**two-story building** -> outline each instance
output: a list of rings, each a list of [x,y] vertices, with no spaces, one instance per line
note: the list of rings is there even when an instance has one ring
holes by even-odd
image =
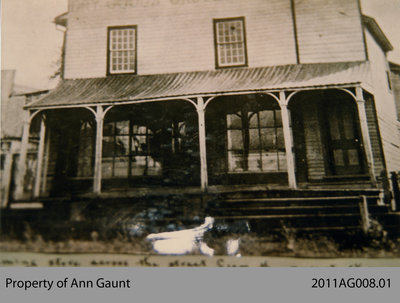
[[[312,188],[347,189],[384,189],[389,171],[400,171],[400,144],[399,121],[389,75],[390,69],[385,55],[393,47],[373,18],[363,15],[358,0],[69,0],[68,12],[55,19],[56,24],[64,27],[63,78],[57,87],[46,96],[26,107],[29,112],[25,122],[23,142],[28,141],[30,124],[39,119],[43,120],[38,156],[37,197],[105,197],[116,190],[123,196],[140,188],[177,188],[181,191],[198,189],[204,191],[235,185],[265,185],[269,188],[297,189]],[[19,165],[20,181],[24,173],[26,147],[23,143]],[[22,180],[17,185],[22,190]]]

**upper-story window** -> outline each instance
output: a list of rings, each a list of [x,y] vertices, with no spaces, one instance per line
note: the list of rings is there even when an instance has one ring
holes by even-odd
[[[126,27],[112,27],[108,28],[108,73],[112,74],[137,73],[137,47],[136,43],[137,31],[137,26],[128,26]]]
[[[247,60],[246,41],[245,32],[244,17],[239,18],[219,19],[214,19],[214,29],[216,53],[216,67],[224,67],[247,66]]]

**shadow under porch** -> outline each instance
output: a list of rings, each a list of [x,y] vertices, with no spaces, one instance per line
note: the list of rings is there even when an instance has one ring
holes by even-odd
[[[197,127],[197,115],[193,106],[182,101],[171,101],[166,105],[159,102],[139,105],[118,106],[110,110],[105,117],[102,136],[101,179],[102,191],[121,190],[127,190],[131,188],[148,187],[200,186],[198,134]],[[93,181],[95,158],[96,121],[87,109],[74,109],[72,110],[59,110],[52,113],[51,151],[49,156],[50,164],[47,174],[49,186],[48,191],[51,196],[68,196],[77,194],[93,192]]]
[[[112,192],[116,194],[139,189],[200,187],[200,161],[198,115],[190,103],[182,101],[167,101],[142,104],[114,106],[105,116],[102,135],[101,174],[102,193]],[[288,188],[288,166],[281,109],[277,101],[268,94],[248,94],[217,97],[208,104],[205,116],[207,167],[208,186],[225,186],[262,184],[269,188]],[[376,187],[371,177],[355,102],[348,93],[335,89],[298,92],[291,99],[288,105],[290,111],[289,132],[292,144],[296,182],[298,188],[333,189],[343,189],[351,187],[372,188]],[[47,196],[67,196],[92,193],[95,163],[96,121],[88,109],[50,110],[47,115],[50,132],[50,148],[47,172]],[[369,119],[368,124],[374,161],[374,174],[378,176],[384,171],[383,153],[377,132],[377,124],[373,114],[373,99],[368,96],[366,104]],[[379,188],[383,181],[378,178]]]

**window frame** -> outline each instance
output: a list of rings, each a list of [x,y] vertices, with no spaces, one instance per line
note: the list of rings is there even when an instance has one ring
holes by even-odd
[[[281,108],[265,108],[263,109],[255,109],[242,112],[241,114],[246,113],[246,115],[251,115],[247,119],[248,123],[246,127],[233,127],[228,125],[228,115],[236,115],[241,118],[242,124],[244,119],[236,114],[237,112],[226,114],[226,137],[227,141],[226,146],[227,158],[229,163],[229,153],[241,152],[243,157],[245,150],[244,144],[242,150],[237,148],[229,147],[229,135],[229,131],[236,130],[240,130],[243,139],[246,131],[250,143],[251,141],[250,130],[256,130],[258,135],[256,137],[258,140],[258,148],[251,148],[249,144],[248,154],[258,154],[260,163],[260,170],[251,170],[247,166],[247,170],[239,171],[230,170],[230,164],[228,163],[227,170],[229,174],[252,173],[256,174],[259,173],[276,173],[287,172],[287,168],[285,164],[282,168],[280,162],[282,153],[287,154],[284,146],[283,127],[282,120],[280,119],[281,115]],[[277,170],[267,170],[263,164],[263,153],[266,152],[275,154],[276,158]],[[262,139],[262,130],[266,129],[273,130],[273,135],[275,142],[274,146],[264,146]],[[262,126],[260,113],[264,111],[271,111],[273,116],[273,125]],[[250,124],[251,116],[255,115],[256,115],[257,126],[252,126]],[[282,140],[279,140],[279,129],[282,129]],[[244,158],[241,161],[244,167],[244,161],[248,161],[249,160]]]
[[[162,176],[162,166],[160,175],[153,175],[148,173],[141,175],[136,175],[132,173],[132,163],[136,162],[135,157],[146,157],[146,160],[153,158],[150,144],[154,134],[149,132],[150,128],[146,125],[140,124],[132,118],[126,119],[105,121],[105,128],[107,124],[112,125],[112,132],[104,135],[104,130],[103,133],[103,146],[105,146],[108,138],[109,138],[109,142],[112,147],[112,154],[106,154],[103,149],[102,158],[102,163],[106,159],[111,162],[111,175],[103,177],[105,179],[129,179],[137,177],[143,178],[147,177]],[[136,153],[133,143],[135,137],[145,137],[147,148],[146,152],[140,151]],[[128,138],[127,151],[121,155],[118,151],[118,141],[120,137]],[[122,175],[116,174],[116,165],[122,158],[127,162],[126,169],[126,174]],[[117,125],[122,122],[127,122],[128,132],[124,133],[117,133],[120,129]],[[135,125],[137,128],[142,127],[146,127],[146,132],[142,133],[134,130]],[[148,165],[147,169],[151,167]]]
[[[242,16],[241,17],[219,18],[213,19],[214,41],[215,61],[215,65],[216,69],[232,68],[241,67],[247,67],[248,65],[248,61],[247,46],[245,18],[246,17]],[[219,42],[218,44],[217,27],[218,23],[229,22],[231,21],[239,21],[242,23],[243,37],[244,54],[244,63],[235,64],[233,63],[229,65],[220,65],[220,59],[218,50]]]
[[[138,29],[137,25],[128,25],[124,26],[113,26],[107,27],[107,58],[107,76],[124,75],[133,75],[137,74],[138,67],[137,63],[138,51],[138,43],[137,45],[138,37]],[[134,61],[135,67],[135,71],[119,72],[115,72],[111,71],[111,66],[110,62],[111,54],[110,45],[111,31],[116,30],[125,30],[127,29],[134,29],[135,33],[135,38],[134,42],[135,48],[135,56]]]

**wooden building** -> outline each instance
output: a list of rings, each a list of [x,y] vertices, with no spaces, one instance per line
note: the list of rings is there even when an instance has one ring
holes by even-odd
[[[18,177],[17,163],[19,162],[23,124],[24,119],[26,120],[28,112],[24,110],[24,106],[31,102],[43,97],[49,90],[39,90],[28,87],[15,84],[15,80],[16,70],[1,70],[1,149],[0,174],[1,196],[0,194],[1,207],[7,207],[9,200],[15,199],[16,181]],[[31,200],[33,197],[35,175],[37,170],[36,163],[37,149],[39,140],[38,125],[33,123],[27,145],[24,171],[25,169],[22,191],[19,196],[25,200]]]
[[[261,185],[271,189],[366,189],[386,190],[388,173],[400,170],[400,122],[389,77],[390,70],[386,55],[393,47],[374,19],[363,14],[358,0],[101,0],[69,0],[69,11],[55,19],[55,23],[66,28],[63,58],[63,78],[57,87],[46,96],[26,107],[29,114],[24,130],[19,169],[24,172],[26,146],[29,136],[29,122],[43,120],[39,147],[36,197],[72,197],[99,198],[124,196],[143,188],[185,191],[216,191],[238,185],[247,186]],[[22,179],[17,182],[21,193]]]

